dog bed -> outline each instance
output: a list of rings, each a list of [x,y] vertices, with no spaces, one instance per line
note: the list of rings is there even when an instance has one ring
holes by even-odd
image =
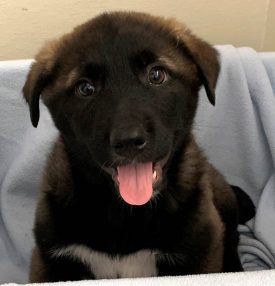
[[[238,226],[241,234],[239,252],[243,266],[246,271],[257,270],[253,272],[230,274],[201,275],[178,277],[109,280],[100,280],[89,282],[73,282],[65,285],[111,285],[188,285],[270,285],[275,284],[275,263],[275,53],[258,53],[250,48],[236,48],[232,46],[216,46],[220,54],[221,71],[216,92],[217,99],[215,108],[208,103],[205,96],[201,96],[200,104],[194,125],[194,130],[197,141],[210,160],[225,176],[230,184],[239,186],[249,194],[256,206],[256,217],[244,225]],[[47,110],[41,105],[41,120],[37,129],[32,127],[29,117],[28,108],[23,99],[21,90],[32,60],[0,62],[0,283],[27,283],[30,255],[33,244],[32,228],[38,187],[46,157],[57,134]]]

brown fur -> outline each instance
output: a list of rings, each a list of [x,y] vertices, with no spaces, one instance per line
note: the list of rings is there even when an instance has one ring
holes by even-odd
[[[204,41],[196,37],[184,26],[173,20],[136,13],[114,13],[113,21],[122,31],[131,32],[131,29],[138,29],[141,22],[150,30],[156,29],[173,43],[173,48],[163,45],[158,47],[157,56],[158,64],[164,64],[177,74],[180,81],[184,81],[186,88],[183,120],[185,124],[180,135],[175,135],[175,147],[182,146],[169,163],[172,171],[167,176],[170,184],[162,193],[165,209],[168,217],[160,231],[166,230],[165,236],[174,238],[174,242],[164,246],[160,255],[165,256],[165,251],[173,258],[177,251],[185,251],[189,254],[183,265],[173,268],[159,265],[159,275],[170,275],[204,273],[241,270],[236,251],[238,241],[237,230],[237,205],[235,195],[223,177],[207,160],[198,147],[191,133],[192,122],[197,104],[197,95],[200,85],[204,84],[210,103],[215,104],[215,88],[219,71],[218,56],[216,51]],[[35,228],[37,246],[33,254],[30,279],[34,282],[57,281],[63,279],[76,279],[93,278],[78,265],[72,265],[68,261],[64,268],[48,260],[48,252],[61,243],[65,244],[70,242],[70,238],[62,234],[60,230],[55,228],[56,220],[64,220],[62,212],[70,214],[76,209],[81,213],[82,207],[75,207],[79,199],[75,184],[82,186],[82,178],[78,181],[74,179],[81,173],[84,178],[90,167],[87,155],[83,150],[84,145],[79,141],[84,140],[81,136],[74,138],[74,132],[84,127],[70,127],[66,121],[72,118],[85,126],[84,112],[74,97],[72,103],[63,99],[63,95],[57,95],[59,91],[72,87],[81,75],[79,63],[84,58],[88,48],[96,50],[97,45],[91,47],[87,44],[90,36],[99,45],[102,40],[99,30],[108,25],[109,18],[102,16],[76,28],[73,32],[45,46],[36,58],[24,87],[24,96],[30,107],[32,123],[36,128],[39,118],[39,99],[40,95],[52,114],[57,127],[61,130],[61,134],[55,145],[47,163],[37,208]],[[109,220],[119,207],[112,205],[104,213]],[[122,227],[127,210],[123,209],[115,223]],[[109,251],[110,255],[124,251],[116,245]],[[71,225],[77,229],[82,222],[74,220],[73,215]],[[107,239],[112,235],[107,228],[101,240]],[[235,255],[232,266],[229,258],[231,249]],[[71,146],[77,146],[74,151],[75,157],[71,157],[70,150]],[[59,117],[63,107],[67,112],[65,117]],[[93,236],[103,230],[97,227]],[[141,74],[140,81],[144,83],[145,77]],[[179,213],[183,215],[181,219],[175,215]],[[183,228],[179,236],[177,230]],[[85,35],[88,29],[91,35]],[[94,208],[99,207],[94,201]],[[178,140],[183,135],[184,140]],[[84,199],[83,204],[87,203]]]

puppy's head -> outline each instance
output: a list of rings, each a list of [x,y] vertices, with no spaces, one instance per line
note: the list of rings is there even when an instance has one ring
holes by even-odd
[[[161,185],[164,167],[179,145],[189,134],[197,104],[199,88],[204,85],[209,101],[215,103],[214,91],[219,71],[219,66],[216,51],[205,42],[192,35],[185,27],[172,20],[136,13],[113,13],[102,15],[77,28],[62,38],[45,46],[38,55],[31,69],[24,87],[24,96],[29,105],[32,123],[36,127],[39,120],[39,97],[41,96],[49,110],[57,127],[67,142],[77,142],[90,153],[88,160],[92,160],[101,168],[113,176],[114,184],[118,184],[120,193],[126,202],[137,205],[145,204],[151,197],[154,189]]]

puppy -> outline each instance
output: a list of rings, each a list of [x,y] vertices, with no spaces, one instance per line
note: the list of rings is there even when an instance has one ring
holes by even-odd
[[[184,26],[175,21],[145,14],[117,12],[101,15],[76,28],[73,32],[48,44],[41,50],[32,66],[23,90],[24,96],[29,105],[32,124],[37,127],[39,119],[39,100],[40,96],[47,107],[60,134],[48,159],[38,202],[34,229],[36,244],[32,257],[30,281],[37,282],[128,277],[140,277],[205,273],[242,270],[237,252],[238,236],[237,230],[238,218],[238,208],[236,196],[221,174],[207,161],[197,145],[191,131],[198,100],[198,91],[203,84],[210,103],[215,104],[215,88],[219,72],[218,56],[216,50],[204,41],[196,37]]]

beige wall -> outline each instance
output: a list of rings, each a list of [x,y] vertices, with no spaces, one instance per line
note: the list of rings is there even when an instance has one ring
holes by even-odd
[[[71,30],[74,26],[83,22],[95,15],[106,10],[134,10],[175,17],[184,22],[197,34],[213,44],[232,44],[238,46],[251,46],[258,50],[275,50],[275,0],[109,0],[105,1],[95,0],[49,0],[45,1],[37,0],[0,0],[0,60],[10,59],[29,58],[33,57],[37,50],[47,39],[51,39]]]

